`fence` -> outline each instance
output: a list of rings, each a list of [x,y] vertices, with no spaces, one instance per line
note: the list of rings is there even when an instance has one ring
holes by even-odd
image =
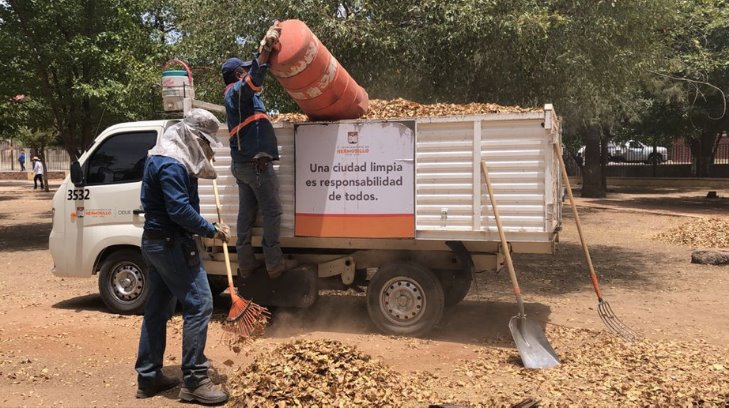
[[[25,152],[26,161],[25,165],[26,171],[30,171],[32,167],[31,157],[32,157],[30,149],[8,148],[0,149],[0,171],[20,171],[21,169],[18,160],[19,154],[21,150]],[[45,151],[46,167],[48,171],[68,171],[70,167],[70,159],[68,154],[65,150],[59,149],[48,149]]]
[[[703,169],[700,173],[715,177],[722,178],[729,177],[729,138],[721,137],[718,144],[710,146],[715,153],[712,163],[699,160],[695,160],[690,146],[684,139],[676,139],[669,147],[657,146],[655,148],[636,141],[632,141],[618,145],[609,142],[608,147],[607,177],[696,177],[699,173],[699,168]],[[582,166],[584,162],[584,147],[576,152],[571,152],[565,158],[570,175],[580,175]]]

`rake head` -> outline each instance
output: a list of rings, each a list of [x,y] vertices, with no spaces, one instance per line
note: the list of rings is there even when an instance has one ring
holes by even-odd
[[[249,300],[244,299],[238,295],[234,288],[231,288],[230,292],[232,304],[228,315],[223,325],[223,329],[229,333],[234,337],[241,338],[253,338],[260,337],[264,332],[270,317],[270,313],[266,308],[255,303]]]
[[[639,338],[638,334],[631,329],[620,320],[615,314],[608,303],[601,299],[598,301],[598,314],[603,322],[611,331],[625,340],[630,342],[638,340]]]

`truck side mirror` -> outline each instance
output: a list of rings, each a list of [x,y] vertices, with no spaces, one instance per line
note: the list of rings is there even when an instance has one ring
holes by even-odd
[[[83,172],[81,167],[78,161],[74,161],[71,165],[70,170],[70,176],[71,180],[76,187],[83,187],[85,183],[84,182]]]

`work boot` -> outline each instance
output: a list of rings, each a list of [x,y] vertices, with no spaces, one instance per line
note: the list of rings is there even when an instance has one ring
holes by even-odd
[[[277,265],[271,269],[267,269],[268,274],[271,279],[275,279],[281,276],[283,273],[285,271],[298,266],[298,261],[291,259],[285,259]]]
[[[160,393],[176,387],[180,382],[176,377],[167,376],[163,374],[159,374],[154,382],[151,386],[139,387],[137,391],[136,398],[141,399],[149,398],[154,396]]]
[[[216,385],[215,386],[209,378],[204,380],[195,388],[191,389],[186,386],[182,387],[179,394],[180,399],[185,402],[196,402],[204,404],[222,404],[228,400],[228,395],[221,387]]]
[[[252,266],[241,268],[239,267],[237,270],[237,274],[239,278],[245,279],[249,277],[257,270],[263,267],[264,267],[265,263],[261,260],[256,260]]]

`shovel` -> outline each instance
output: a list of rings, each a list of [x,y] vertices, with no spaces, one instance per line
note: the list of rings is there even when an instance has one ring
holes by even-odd
[[[509,328],[525,368],[549,368],[559,365],[559,358],[539,325],[527,319],[519,285],[517,279],[510,253],[509,247],[503,230],[486,163],[482,160],[481,168],[486,184],[500,238],[502,249],[506,262],[519,310],[519,314],[510,319]]]

